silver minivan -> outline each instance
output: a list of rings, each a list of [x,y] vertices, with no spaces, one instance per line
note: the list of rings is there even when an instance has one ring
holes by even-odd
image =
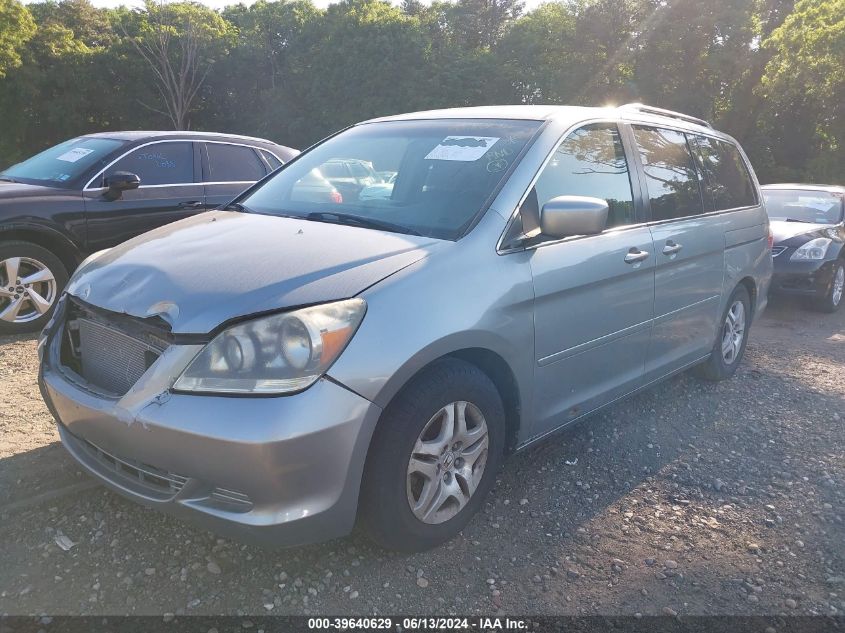
[[[456,535],[482,505],[505,455],[527,447],[608,404],[691,367],[710,381],[731,377],[743,356],[750,325],[765,307],[772,266],[768,220],[753,171],[737,142],[698,119],[637,104],[614,108],[511,106],[457,109],[391,116],[351,126],[305,152],[222,208],[158,229],[88,259],[74,275],[39,343],[41,387],[67,450],[93,475],[127,497],[237,538],[285,546],[344,536],[359,522],[379,545],[404,551],[430,548]],[[331,182],[331,163],[369,163],[380,182],[361,187]],[[317,169],[339,195],[315,197],[298,185]]]

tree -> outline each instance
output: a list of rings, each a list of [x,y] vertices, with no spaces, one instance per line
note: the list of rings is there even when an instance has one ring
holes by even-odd
[[[759,91],[770,105],[762,123],[772,141],[766,149],[768,162],[780,166],[772,169],[779,175],[791,176],[817,181],[842,181],[844,173],[842,166],[845,162],[845,18],[845,0],[800,0],[785,21],[764,42],[764,47],[773,54],[767,65]]]
[[[131,36],[124,24],[124,34],[147,64],[153,73],[164,111],[142,102],[145,107],[167,116],[175,129],[181,130],[189,127],[189,117],[208,75],[217,59],[228,51],[232,31],[230,25],[217,13],[197,3],[187,2],[157,4],[151,0],[147,0],[146,7],[137,14],[139,21],[137,34]]]
[[[499,42],[510,26],[521,14],[525,4],[519,0],[458,0],[455,4],[450,6],[449,19],[454,36],[468,49],[489,49]]]
[[[732,98],[732,93],[744,76],[753,57],[752,49],[757,33],[755,26],[755,10],[758,0],[718,0],[710,2],[690,2],[686,0],[668,0],[657,5],[643,24],[643,29],[637,38],[634,53],[635,66],[632,78],[636,95],[639,99],[660,106],[685,112],[708,119],[713,119],[726,109]]]
[[[8,70],[21,65],[20,50],[35,33],[36,29],[35,23],[29,11],[20,3],[16,0],[0,0],[0,78],[4,77]]]

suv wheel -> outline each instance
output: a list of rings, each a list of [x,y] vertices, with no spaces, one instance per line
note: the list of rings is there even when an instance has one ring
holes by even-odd
[[[841,307],[843,300],[843,294],[845,294],[845,261],[840,259],[834,262],[834,267],[830,285],[825,295],[817,300],[815,305],[821,311],[831,313],[835,312]]]
[[[56,302],[68,279],[68,274],[62,262],[52,253],[40,246],[28,242],[13,241],[0,243],[0,334],[16,334],[40,330],[49,320]]]
[[[364,529],[374,541],[385,548],[403,551],[421,551],[443,543],[459,533],[479,509],[492,486],[503,456],[505,429],[504,408],[499,394],[489,377],[472,364],[456,359],[444,359],[432,365],[406,387],[384,413],[370,449],[362,487],[361,516]]]
[[[748,334],[751,321],[750,300],[748,292],[744,286],[740,285],[734,291],[729,300],[721,321],[722,325],[713,349],[708,359],[695,368],[695,373],[702,378],[712,381],[720,381],[731,377],[735,372],[744,354],[748,338]]]

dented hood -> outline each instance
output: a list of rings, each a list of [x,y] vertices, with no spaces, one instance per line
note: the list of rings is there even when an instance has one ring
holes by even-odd
[[[141,318],[159,316],[178,334],[205,334],[231,319],[284,308],[350,298],[395,272],[425,257],[440,241],[435,239],[311,221],[235,212],[212,211],[151,231],[112,249],[82,265],[68,285],[68,292],[92,305]]]

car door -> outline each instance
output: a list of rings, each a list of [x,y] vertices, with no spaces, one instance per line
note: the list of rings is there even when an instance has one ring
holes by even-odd
[[[111,247],[142,233],[202,211],[204,207],[203,188],[199,182],[195,146],[191,141],[165,141],[148,143],[135,148],[109,166],[91,182],[84,192],[86,211],[87,245],[90,252]],[[140,177],[140,186],[134,190],[124,191],[119,199],[111,200],[104,196],[103,179],[118,171],[134,173]]]
[[[724,278],[725,218],[704,212],[703,179],[696,165],[687,135],[677,130],[653,126],[636,124],[631,127],[636,144],[646,202],[649,209],[649,226],[655,247],[655,277],[654,324],[646,368],[646,380],[650,381],[705,357],[713,346]]]
[[[210,209],[226,204],[257,181],[264,177],[270,170],[262,159],[256,148],[236,143],[206,141],[203,145],[203,176],[206,203]]]
[[[540,210],[545,202],[560,195],[590,196],[607,200],[610,208],[606,231],[595,236],[576,236],[557,241],[539,240],[530,259],[535,295],[535,403],[537,414],[535,436],[547,432],[637,388],[642,382],[650,334],[654,295],[654,258],[651,235],[647,226],[640,219],[622,139],[615,123],[589,124],[568,135],[551,156],[522,206],[536,204]]]

